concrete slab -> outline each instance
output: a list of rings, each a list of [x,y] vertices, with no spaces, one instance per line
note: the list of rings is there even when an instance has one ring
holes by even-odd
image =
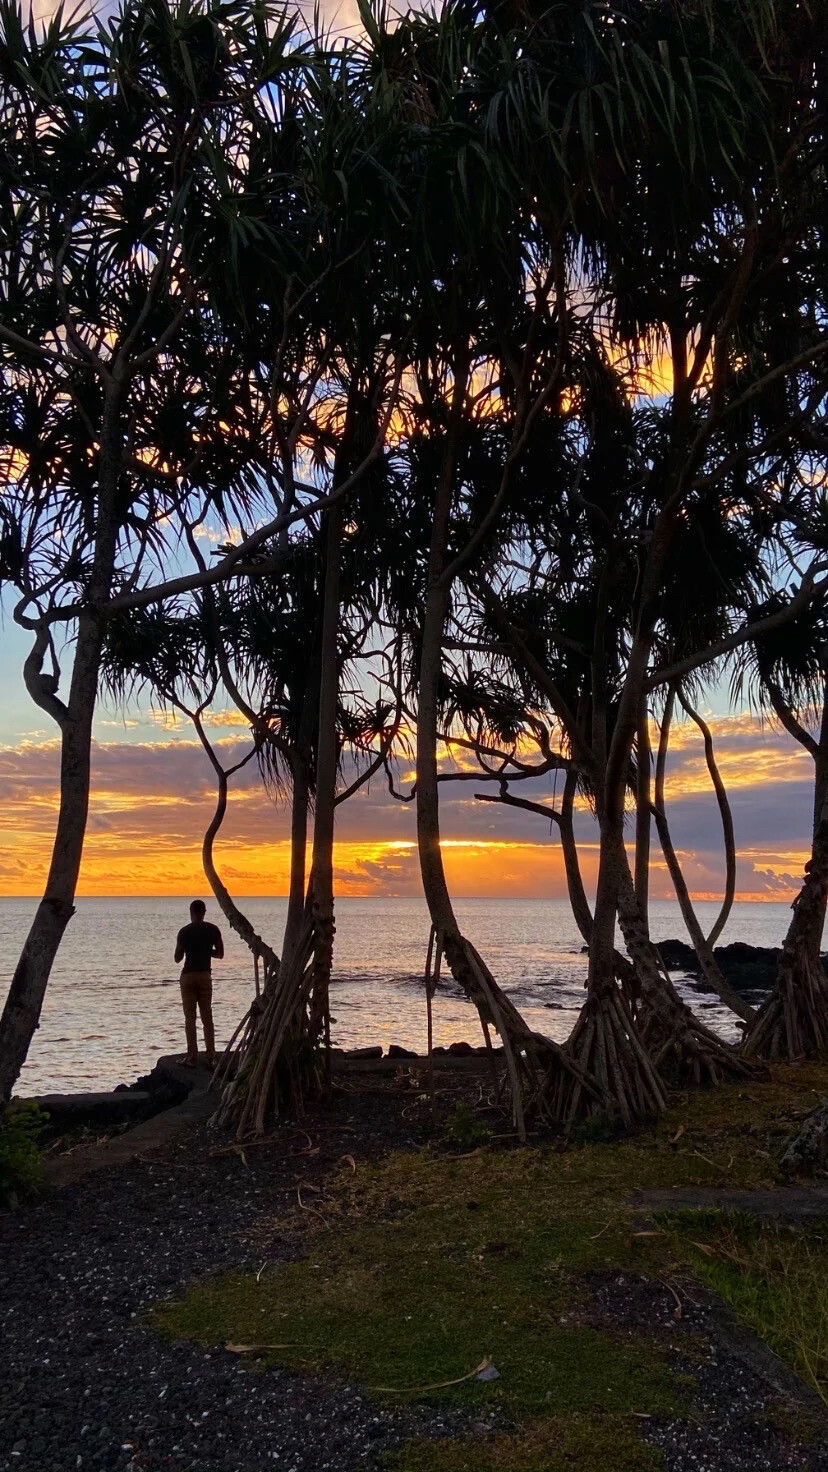
[[[91,1172],[150,1157],[187,1133],[196,1124],[207,1120],[216,1107],[217,1094],[208,1091],[213,1073],[205,1067],[187,1068],[174,1058],[160,1058],[155,1068],[172,1082],[184,1084],[190,1091],[183,1103],[158,1113],[121,1134],[79,1146],[74,1150],[47,1158],[44,1165],[46,1183],[49,1187],[59,1189],[75,1182]]]
[[[712,1208],[727,1211],[739,1211],[770,1219],[795,1220],[828,1217],[828,1183],[821,1183],[808,1187],[781,1187],[776,1190],[761,1190],[689,1187],[653,1189],[636,1193],[632,1201],[636,1209],[644,1211],[677,1211]]]
[[[106,1122],[124,1120],[143,1114],[152,1104],[152,1095],[149,1091],[128,1089],[119,1091],[63,1094],[52,1094],[36,1096],[31,1101],[49,1113],[53,1123],[71,1123],[85,1119]]]

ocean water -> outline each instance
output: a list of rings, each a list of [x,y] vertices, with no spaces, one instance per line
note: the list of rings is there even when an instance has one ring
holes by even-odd
[[[184,1050],[183,1022],[173,953],[177,931],[189,918],[185,899],[137,898],[81,898],[58,955],[38,1030],[18,1086],[21,1095],[113,1088],[146,1072],[160,1055]],[[338,902],[334,984],[332,988],[333,1041],[343,1047],[397,1043],[425,1052],[426,1022],[422,979],[429,924],[425,903],[419,899],[350,898]],[[567,900],[463,899],[455,904],[462,926],[531,1025],[559,1042],[568,1037],[583,1000],[587,958]],[[219,1045],[229,1038],[254,993],[250,955],[211,903],[207,917],[220,924],[225,938],[226,958],[214,966],[214,1009]],[[782,941],[790,916],[788,904],[736,903],[723,940],[775,946]],[[434,1000],[434,1042],[481,1041],[476,1013],[449,977]],[[4,997],[37,901],[0,898],[0,1000]],[[278,948],[286,910],[285,900],[257,898],[239,902],[258,930]],[[732,1017],[718,1002],[679,981],[679,988],[710,1025],[733,1036]],[[655,901],[650,912],[653,938],[686,937],[676,904]],[[698,904],[702,924],[712,924],[718,905]]]

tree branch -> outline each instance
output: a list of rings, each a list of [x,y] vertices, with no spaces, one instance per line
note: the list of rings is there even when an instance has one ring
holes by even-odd
[[[828,590],[828,578],[815,582],[817,574],[825,570],[828,563],[819,560],[806,572],[799,590],[784,608],[744,626],[705,650],[658,669],[645,681],[644,689],[648,693],[667,683],[683,678],[697,669],[718,659],[749,641],[782,626]]]

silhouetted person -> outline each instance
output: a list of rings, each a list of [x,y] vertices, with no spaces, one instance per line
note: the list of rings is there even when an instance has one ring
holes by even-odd
[[[190,906],[191,922],[178,932],[174,958],[176,962],[184,961],[180,983],[185,1022],[187,1053],[184,1062],[189,1066],[196,1066],[198,1059],[196,1024],[196,1011],[200,1013],[203,1031],[207,1066],[215,1066],[215,1037],[211,1003],[212,997],[212,982],[211,963],[213,958],[222,959],[224,955],[223,939],[217,926],[205,920],[206,906],[202,900],[194,900]]]

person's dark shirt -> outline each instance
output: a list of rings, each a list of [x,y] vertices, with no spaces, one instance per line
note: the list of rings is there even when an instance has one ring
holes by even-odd
[[[188,972],[205,972],[211,970],[211,962],[215,948],[223,950],[221,934],[217,926],[207,921],[189,923],[178,932],[176,951],[183,951],[184,955],[183,971]]]

